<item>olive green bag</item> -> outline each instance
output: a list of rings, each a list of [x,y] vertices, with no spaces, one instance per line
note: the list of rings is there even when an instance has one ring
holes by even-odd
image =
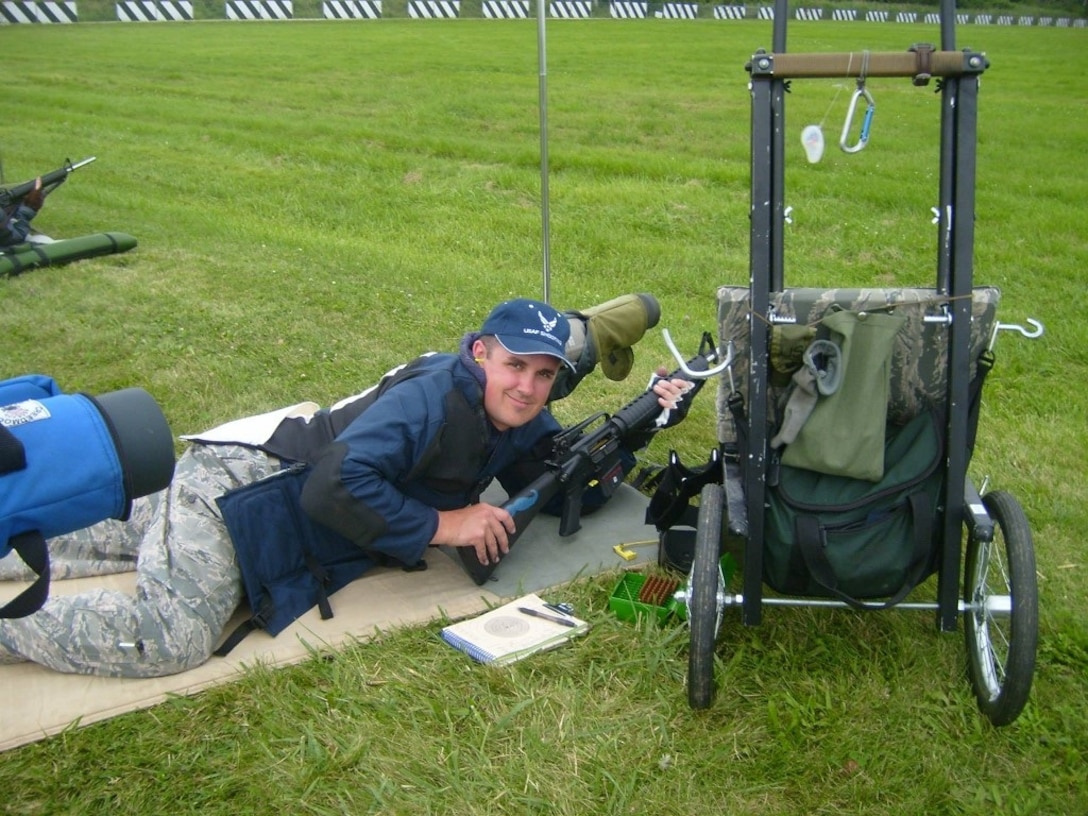
[[[827,312],[821,322],[841,351],[842,381],[835,393],[820,397],[794,441],[787,445],[781,458],[782,464],[828,474],[877,482],[883,477],[885,468],[884,453],[891,361],[896,336],[907,320],[903,317],[883,312],[841,311]]]

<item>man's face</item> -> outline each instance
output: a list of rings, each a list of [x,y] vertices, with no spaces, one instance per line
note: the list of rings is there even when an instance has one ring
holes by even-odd
[[[557,358],[546,354],[516,355],[509,352],[497,342],[486,344],[481,340],[477,340],[473,350],[475,358],[480,359],[486,378],[484,397],[484,409],[493,425],[500,431],[521,426],[535,418],[545,406],[560,364]]]

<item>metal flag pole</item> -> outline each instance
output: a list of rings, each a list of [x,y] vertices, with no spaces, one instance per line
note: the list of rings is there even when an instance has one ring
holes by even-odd
[[[545,26],[547,0],[537,0],[538,40],[539,112],[541,183],[542,240],[542,300],[546,303],[550,303],[550,246],[548,164],[547,86]]]

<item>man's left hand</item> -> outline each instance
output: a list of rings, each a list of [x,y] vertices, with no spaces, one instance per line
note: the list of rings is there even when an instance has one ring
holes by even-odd
[[[659,403],[665,410],[675,410],[683,396],[694,388],[694,383],[681,378],[667,379],[667,371],[664,367],[657,370],[657,376],[662,377],[653,385],[653,389],[659,398]]]

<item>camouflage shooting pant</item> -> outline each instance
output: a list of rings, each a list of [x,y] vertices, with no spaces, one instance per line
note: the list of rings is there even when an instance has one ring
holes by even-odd
[[[209,659],[227,623],[242,599],[243,591],[235,553],[214,499],[223,493],[276,472],[280,464],[262,452],[243,447],[194,445],[178,459],[172,484],[164,491],[135,502],[128,522],[106,521],[49,541],[53,577],[78,577],[136,570],[136,595],[102,589],[66,596],[53,593],[41,610],[25,618],[0,620],[0,662],[32,661],[61,672],[126,677],[157,677],[197,667]],[[0,560],[1,578],[22,578],[14,553]]]

